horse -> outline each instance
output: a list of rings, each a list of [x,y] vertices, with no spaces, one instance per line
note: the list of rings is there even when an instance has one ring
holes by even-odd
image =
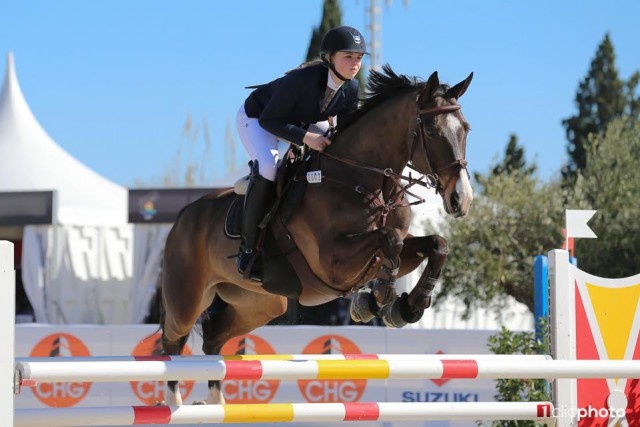
[[[296,296],[302,305],[317,305],[339,297],[354,294],[351,306],[351,317],[362,322],[380,315],[389,326],[399,327],[418,320],[431,303],[431,294],[448,253],[448,242],[440,236],[413,236],[408,233],[411,218],[410,187],[414,185],[433,186],[442,199],[446,214],[461,218],[469,211],[473,197],[466,160],[466,140],[469,129],[458,101],[470,84],[473,74],[452,87],[441,84],[436,71],[426,81],[397,74],[387,65],[380,71],[371,71],[368,83],[369,91],[349,123],[339,123],[331,145],[322,153],[313,152],[321,168],[322,182],[308,185],[304,195],[285,223],[277,212],[271,222],[286,228],[287,238],[294,242],[313,275],[324,286],[324,290],[304,290]],[[229,339],[248,333],[286,312],[288,297],[265,290],[260,283],[242,276],[229,254],[237,253],[238,243],[224,234],[225,216],[236,195],[231,188],[220,188],[186,206],[179,214],[166,240],[161,281],[162,308],[161,327],[163,352],[168,355],[180,355],[193,326],[200,320],[205,354],[215,356]],[[413,290],[398,297],[393,286],[395,279],[411,272],[427,259],[427,265]],[[182,405],[178,381],[168,381],[165,401],[171,405]],[[207,404],[224,403],[219,381],[208,381]],[[406,166],[412,167],[422,177],[402,176]]]

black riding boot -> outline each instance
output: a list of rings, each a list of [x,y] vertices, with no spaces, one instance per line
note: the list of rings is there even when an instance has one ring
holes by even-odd
[[[258,236],[258,225],[265,215],[266,205],[269,196],[274,183],[259,175],[255,175],[252,179],[245,197],[242,231],[242,240],[240,248],[240,252],[237,260],[238,272],[255,280],[261,281],[260,277],[252,277],[250,271],[245,274],[245,270],[253,264],[253,260],[256,254],[256,248]]]

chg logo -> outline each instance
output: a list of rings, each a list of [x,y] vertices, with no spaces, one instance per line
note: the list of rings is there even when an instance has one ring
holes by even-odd
[[[226,380],[221,382],[221,389],[227,403],[267,403],[271,401],[275,395],[280,385],[280,380]],[[221,348],[221,354],[226,355],[267,354],[275,354],[275,351],[267,341],[257,335],[247,334],[230,340]]]
[[[366,387],[367,380],[299,380],[298,385],[301,392],[307,401],[312,403],[323,402],[354,402],[360,399]],[[357,345],[345,337],[337,335],[325,335],[317,338],[310,342],[303,350],[303,354],[360,354],[361,352]]]
[[[130,384],[132,390],[139,400],[148,406],[155,405],[159,402],[163,402],[165,398],[165,381],[131,381]],[[156,334],[146,337],[133,349],[132,356],[158,356],[162,355],[161,340],[161,333]],[[194,381],[180,381],[178,385],[183,399],[187,399],[194,386]],[[187,356],[193,354],[187,344],[181,354]]]
[[[87,394],[91,386],[91,382],[73,383],[59,382],[61,383],[40,383],[32,390],[35,396],[44,404],[50,407],[70,407],[79,403]],[[89,350],[81,340],[72,335],[64,333],[57,333],[45,337],[36,344],[29,357],[85,357],[90,356]]]

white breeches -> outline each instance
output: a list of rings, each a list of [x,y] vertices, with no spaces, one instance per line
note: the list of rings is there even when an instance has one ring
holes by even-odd
[[[237,114],[236,124],[241,141],[251,158],[259,161],[259,174],[270,181],[275,181],[277,169],[280,161],[288,148],[288,143],[286,143],[260,126],[258,119],[248,117],[242,104]],[[310,126],[309,130],[313,132],[323,133],[329,126],[328,121],[315,123]]]
[[[275,181],[278,162],[280,157],[278,149],[278,138],[260,126],[258,119],[247,117],[243,104],[238,111],[236,124],[241,141],[251,158],[258,160],[259,166],[259,174],[270,181]]]

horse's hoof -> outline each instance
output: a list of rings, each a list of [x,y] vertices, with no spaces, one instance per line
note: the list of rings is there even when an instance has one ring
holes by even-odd
[[[202,400],[196,400],[192,402],[192,405],[206,405],[207,403],[206,401]]]
[[[420,320],[424,312],[424,309],[413,312],[410,311],[410,307],[407,303],[408,294],[403,292],[403,295],[395,300],[388,306],[383,309],[384,313],[381,315],[386,326],[394,328],[401,328],[410,323],[415,323]]]
[[[375,313],[371,310],[372,304],[375,306],[375,301],[372,295],[371,287],[364,287],[357,291],[353,296],[350,305],[350,315],[352,320],[359,323],[366,323],[370,321],[375,317]]]
[[[383,280],[377,279],[372,286],[372,293],[375,298],[378,307],[382,308],[392,303],[397,297],[395,286],[393,283]]]

